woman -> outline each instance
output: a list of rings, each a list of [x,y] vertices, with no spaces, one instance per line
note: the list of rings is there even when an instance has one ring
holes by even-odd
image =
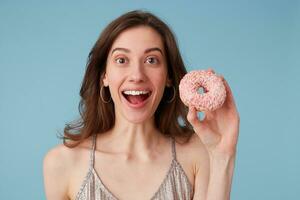
[[[177,46],[175,37],[167,25],[154,15],[148,12],[136,10],[124,14],[109,24],[102,33],[90,53],[86,71],[80,92],[81,97],[80,108],[81,119],[77,123],[66,126],[63,138],[65,143],[55,147],[48,152],[44,159],[44,179],[46,195],[48,200],[70,199],[126,199],[130,200],[139,199],[216,199],[221,200],[230,199],[230,190],[233,173],[239,127],[239,117],[230,88],[226,80],[222,77],[227,90],[227,98],[222,108],[212,112],[205,112],[205,119],[200,121],[197,116],[197,112],[194,107],[186,108],[179,98],[178,91],[179,80],[187,73]]]

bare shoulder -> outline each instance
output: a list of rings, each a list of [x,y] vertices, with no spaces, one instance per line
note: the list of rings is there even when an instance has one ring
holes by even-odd
[[[74,155],[74,150],[69,148],[62,144],[58,144],[60,145],[57,145],[52,148],[45,154],[43,162],[43,166],[47,171],[48,172],[53,172],[58,173],[62,171],[66,171],[67,170],[67,166],[71,163],[73,159],[72,158],[75,154]]]
[[[209,156],[207,151],[199,136],[198,135],[194,133],[188,142],[183,144],[177,143],[176,144],[178,147],[178,158],[181,162],[187,173],[192,183],[194,190],[194,199],[205,199],[206,197],[205,196],[207,191],[209,179]]]
[[[176,145],[180,147],[182,154],[184,154],[186,159],[190,160],[189,161],[193,166],[193,173],[196,174],[200,167],[201,168],[206,167],[209,163],[209,159],[207,151],[204,145],[198,135],[194,133],[188,142],[184,144],[177,143]]]
[[[81,152],[87,142],[83,142],[83,143],[73,148],[68,147],[63,144],[59,144],[51,148],[45,155],[43,159],[43,168],[44,184],[46,196],[48,200],[57,199],[66,200],[70,198],[68,197],[69,191],[69,184],[73,169],[77,162],[80,162]]]
[[[43,171],[44,181],[45,193],[48,200],[61,199],[61,200],[66,199],[68,199],[67,192],[68,194],[69,167],[72,163],[72,158],[74,155],[72,151],[62,144],[59,144],[48,151],[44,157],[43,162]]]

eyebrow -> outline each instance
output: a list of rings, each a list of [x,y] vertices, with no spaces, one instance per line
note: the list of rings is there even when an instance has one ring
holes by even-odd
[[[152,51],[159,51],[163,56],[163,53],[161,49],[157,47],[152,47],[154,48],[149,48],[144,51],[144,53],[148,53]],[[122,51],[123,51],[127,53],[130,53],[130,50],[126,48],[116,47],[118,48],[113,49],[111,53],[111,56],[115,51],[119,51],[117,50]]]

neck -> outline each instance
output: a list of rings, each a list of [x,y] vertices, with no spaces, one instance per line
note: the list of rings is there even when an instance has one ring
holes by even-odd
[[[132,123],[126,120],[122,120],[121,122],[116,120],[115,126],[109,131],[109,141],[110,145],[113,149],[114,152],[120,152],[122,156],[126,160],[137,159],[147,161],[153,159],[154,154],[157,153],[157,147],[161,144],[163,135],[155,128],[154,123],[154,116],[148,120],[142,123]]]

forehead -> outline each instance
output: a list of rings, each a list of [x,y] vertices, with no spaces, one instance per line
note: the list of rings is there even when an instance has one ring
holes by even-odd
[[[121,33],[119,35],[115,40],[111,48],[110,52],[115,48],[126,48],[136,52],[143,51],[148,48],[157,47],[158,47],[164,51],[164,48],[162,39],[160,35],[157,31],[150,27],[146,26],[140,26],[131,28],[125,30]]]

